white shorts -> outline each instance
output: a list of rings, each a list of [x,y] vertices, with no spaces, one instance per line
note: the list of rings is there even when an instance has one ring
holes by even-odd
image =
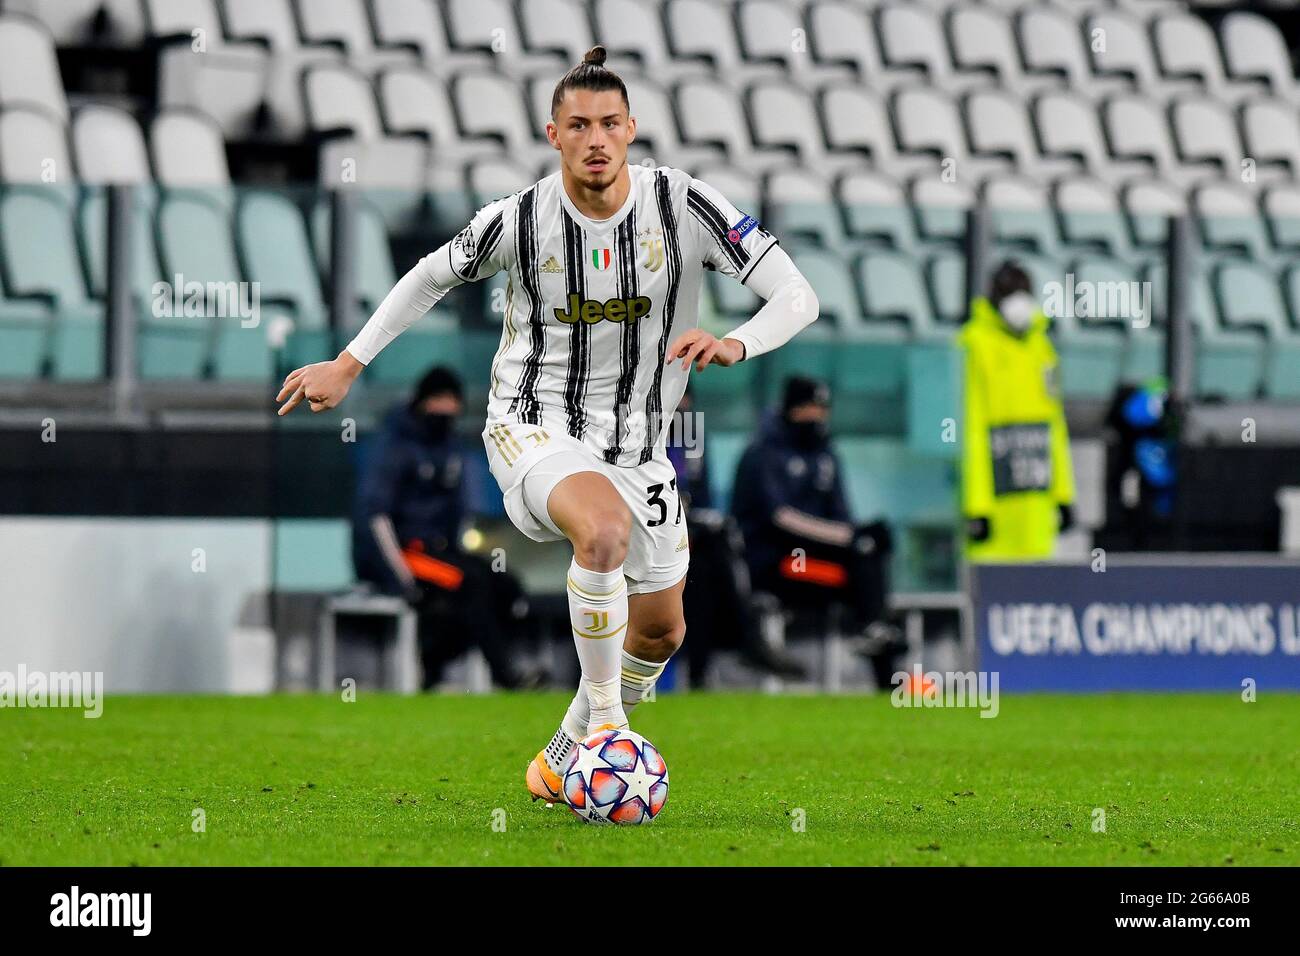
[[[557,482],[574,473],[593,471],[607,476],[632,513],[633,518],[624,570],[630,594],[655,592],[673,586],[685,576],[690,561],[685,510],[677,494],[675,470],[666,457],[657,457],[642,465],[627,468],[609,464],[580,440],[568,435],[563,424],[545,420],[542,426],[519,423],[512,415],[487,421],[483,434],[491,471],[502,492],[506,512],[516,529],[537,542],[561,540],[565,537],[550,517],[545,505]]]

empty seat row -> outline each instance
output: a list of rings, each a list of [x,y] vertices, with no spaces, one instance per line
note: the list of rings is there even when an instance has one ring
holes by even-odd
[[[270,191],[248,190],[231,207],[202,192],[175,192],[159,200],[156,213],[142,195],[134,205],[128,284],[140,320],[139,361],[144,378],[196,378],[208,374],[220,379],[265,381],[280,368],[328,358],[366,320],[397,279],[380,213],[364,202],[357,209],[355,302],[337,336],[328,328],[322,286],[329,259],[329,208],[316,202],[308,220],[294,200]],[[57,379],[95,378],[103,375],[104,303],[107,283],[106,194],[95,190],[75,204],[64,191],[38,186],[13,186],[0,193],[0,253],[4,283],[0,295],[0,325],[6,340],[0,376],[36,377],[46,371]],[[429,356],[419,344],[423,333],[447,333],[452,323],[445,317],[418,326],[412,354],[385,362],[378,375],[403,379]]]
[[[92,104],[77,108],[68,127],[59,117],[38,107],[11,106],[0,112],[0,181],[11,183],[37,183],[69,186],[77,181],[89,185],[122,184],[150,185],[155,181],[165,187],[229,187],[230,179],[224,143],[219,130],[210,119],[194,111],[174,110],[158,113],[149,124],[148,143],[139,122],[129,113],[117,107]]]

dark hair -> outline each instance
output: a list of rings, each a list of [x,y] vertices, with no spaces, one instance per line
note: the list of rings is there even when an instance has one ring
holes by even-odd
[[[436,366],[429,369],[420,380],[413,393],[410,405],[415,408],[428,398],[443,395],[452,395],[458,400],[463,400],[463,391],[461,381],[455,372],[443,366]]]
[[[1001,264],[992,277],[989,298],[995,305],[1014,292],[1032,292],[1030,278],[1024,269],[1018,264],[1010,259]]]
[[[566,92],[572,89],[578,89],[596,91],[618,90],[621,94],[626,108],[630,108],[626,87],[623,81],[617,74],[605,67],[606,49],[598,45],[591,48],[585,55],[582,62],[568,71],[559,81],[554,90],[551,106],[551,116],[554,118]]]

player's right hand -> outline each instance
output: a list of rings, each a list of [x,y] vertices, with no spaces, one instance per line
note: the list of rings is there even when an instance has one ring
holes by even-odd
[[[311,364],[294,370],[286,377],[275,401],[284,402],[277,415],[284,416],[306,400],[312,412],[319,412],[336,407],[348,393],[351,385],[364,366],[345,349],[335,360]]]

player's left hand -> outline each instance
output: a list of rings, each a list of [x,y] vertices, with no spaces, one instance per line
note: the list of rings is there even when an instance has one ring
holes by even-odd
[[[740,341],[730,338],[719,339],[704,330],[696,328],[681,334],[669,350],[664,364],[670,364],[676,359],[682,359],[682,369],[686,370],[693,360],[698,373],[711,363],[726,367],[736,364],[744,358],[744,347]]]

